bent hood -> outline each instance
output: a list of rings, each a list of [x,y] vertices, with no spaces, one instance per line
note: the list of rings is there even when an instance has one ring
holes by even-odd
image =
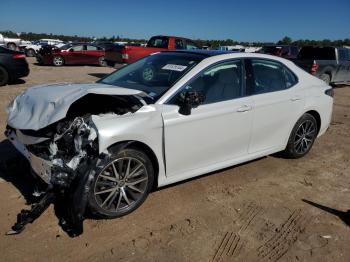
[[[109,95],[134,96],[141,100],[143,104],[145,103],[141,97],[145,96],[144,92],[137,90],[129,89],[103,84],[94,83],[90,84],[76,84],[65,83],[61,84],[41,85],[29,88],[16,97],[14,101],[9,105],[7,110],[8,114],[8,118],[7,123],[12,127],[18,129],[25,129],[38,130],[62,119],[66,116],[68,110],[71,104],[87,94],[94,94]]]

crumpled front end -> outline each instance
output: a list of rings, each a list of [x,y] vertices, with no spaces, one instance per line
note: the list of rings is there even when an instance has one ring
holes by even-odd
[[[56,127],[57,132],[53,134],[54,130],[47,130],[48,134],[42,134],[38,132],[23,130],[18,130],[8,127],[5,134],[20,153],[27,158],[34,172],[48,184],[52,187],[57,187],[62,188],[69,187],[70,183],[74,180],[78,166],[84,162],[89,157],[98,157],[97,131],[91,121],[91,117],[77,117],[72,120],[68,120],[58,123]],[[48,136],[53,135],[52,138]]]
[[[62,227],[65,227],[70,235],[75,236],[82,233],[82,225],[90,187],[95,174],[92,168],[108,160],[109,153],[99,151],[98,131],[92,120],[94,116],[105,117],[103,116],[114,117],[124,116],[134,113],[146,104],[137,92],[130,95],[122,93],[125,91],[118,90],[118,94],[114,94],[109,88],[105,90],[108,94],[102,94],[100,89],[92,89],[88,92],[82,90],[74,99],[67,98],[66,94],[74,94],[79,91],[70,90],[74,87],[66,88],[65,92],[61,91],[60,99],[56,100],[56,110],[40,108],[45,104],[50,104],[53,97],[46,96],[42,102],[35,103],[35,97],[28,92],[19,96],[10,107],[9,119],[5,134],[15,147],[29,162],[33,173],[41,178],[47,185],[46,192],[39,202],[32,206],[32,210],[22,210],[17,219],[17,223],[13,226],[9,234],[16,234],[21,232],[27,223],[32,223],[51,203],[59,198],[64,201],[66,210],[68,215],[65,220],[61,222]],[[28,121],[25,116],[29,113],[27,109],[32,112],[32,121]],[[33,89],[31,93],[38,93]],[[48,92],[45,88],[42,92]]]

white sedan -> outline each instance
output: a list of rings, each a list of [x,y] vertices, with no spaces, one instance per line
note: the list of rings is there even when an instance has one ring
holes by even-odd
[[[49,187],[75,193],[74,204],[79,203],[101,217],[119,217],[133,211],[141,205],[153,188],[163,186],[282,151],[287,157],[298,158],[308,153],[317,137],[325,133],[331,121],[333,98],[333,90],[327,84],[296,66],[293,62],[281,58],[261,54],[229,53],[210,51],[172,51],[157,53],[141,59],[107,76],[96,83],[88,84],[57,84],[31,87],[21,94],[9,105],[7,135],[18,150],[28,159],[35,174],[43,179]]]

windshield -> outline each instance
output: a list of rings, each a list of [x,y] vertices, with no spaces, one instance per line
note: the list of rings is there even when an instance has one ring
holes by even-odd
[[[72,43],[68,43],[70,44],[66,44],[60,47],[61,50],[66,50],[70,48],[71,46],[72,48]]]
[[[179,80],[183,76],[198,63],[206,57],[202,55],[187,53],[166,52],[164,53],[158,53],[141,59],[133,63],[118,70],[97,82],[125,88],[140,90],[144,92],[153,98],[153,103],[157,100]]]

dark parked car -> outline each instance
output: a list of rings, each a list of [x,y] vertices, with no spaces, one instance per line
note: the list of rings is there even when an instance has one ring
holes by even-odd
[[[25,58],[25,54],[22,52],[12,50],[2,47],[0,47],[0,86],[6,85],[9,81],[12,81],[19,78],[27,76],[29,73],[29,69],[28,64]]]
[[[298,54],[298,47],[294,46],[286,45],[267,45],[269,46],[265,46],[258,52],[261,53],[268,54],[277,56],[282,57],[288,59],[296,59]]]
[[[64,45],[60,48],[50,46],[46,46],[39,50],[37,57],[37,61],[41,64],[59,66],[71,64],[88,65],[98,65],[105,66],[104,58],[105,54],[104,48],[94,44],[90,43],[72,43]]]
[[[329,84],[333,84],[350,83],[350,49],[346,48],[330,47],[316,47],[308,46],[302,48],[299,53],[298,58],[295,62],[297,64],[305,70],[323,80]]]

